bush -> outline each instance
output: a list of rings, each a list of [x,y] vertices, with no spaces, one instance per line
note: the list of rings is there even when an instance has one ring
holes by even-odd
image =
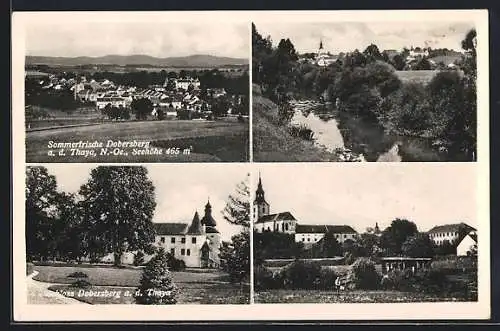
[[[136,266],[142,265],[144,262],[144,256],[145,256],[143,252],[142,251],[138,251],[134,256],[133,265]]]
[[[285,288],[296,289],[314,289],[319,287],[321,276],[321,267],[317,264],[309,262],[305,262],[297,260],[283,270],[282,274],[284,278],[284,284]]]
[[[288,128],[288,132],[289,132],[291,136],[300,138],[305,140],[312,141],[314,136],[314,132],[306,125],[304,124],[300,124],[302,125],[290,125]]]
[[[359,289],[377,289],[380,282],[380,278],[375,268],[375,264],[370,258],[360,257],[353,263],[352,268],[348,277],[350,279],[354,282],[354,286]]]
[[[272,272],[268,269],[262,266],[256,266],[254,270],[254,286],[256,290],[265,290],[278,288],[280,287],[279,280],[273,277],[273,272]]]
[[[173,283],[171,275],[168,269],[167,260],[168,262],[168,256],[162,248],[147,264],[143,271],[140,283],[138,290],[138,294],[135,299],[138,304],[176,304],[176,299],[177,289]]]
[[[82,279],[78,279],[80,280],[77,280],[70,285],[73,287],[81,288],[83,289],[91,287],[92,285],[89,281]]]
[[[26,264],[26,275],[31,275],[29,274],[33,273],[33,269],[34,267],[33,263],[29,262],[27,263]]]
[[[322,268],[320,272],[320,282],[318,285],[318,289],[326,290],[330,290],[335,288],[335,281],[338,275],[332,270],[327,268]]]
[[[412,278],[413,276],[410,270],[390,270],[387,274],[382,277],[380,284],[382,289],[387,290],[391,290],[406,291],[412,289]]]
[[[169,253],[165,255],[167,255],[167,265],[170,271],[180,271],[185,270],[186,266],[184,261],[176,258],[171,254]]]
[[[86,273],[79,271],[78,272],[74,272],[68,275],[67,277],[70,278],[88,278],[88,275]]]

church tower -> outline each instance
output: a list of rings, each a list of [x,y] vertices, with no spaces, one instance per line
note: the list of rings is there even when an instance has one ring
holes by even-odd
[[[255,221],[259,220],[262,216],[267,215],[269,215],[270,210],[270,206],[265,199],[265,193],[263,189],[260,173],[259,174],[259,179],[258,186],[256,192],[256,196],[253,207],[253,213]]]

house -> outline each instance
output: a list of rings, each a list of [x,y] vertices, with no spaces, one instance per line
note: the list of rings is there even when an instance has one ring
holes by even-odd
[[[437,245],[441,245],[446,242],[455,245],[459,243],[466,235],[472,231],[476,232],[476,229],[462,222],[457,224],[448,224],[436,226],[428,231],[429,238]]]
[[[456,250],[457,257],[458,256],[467,256],[468,254],[475,245],[477,245],[477,235],[475,231],[471,231],[471,232],[464,236],[462,240],[458,243]]]
[[[176,258],[184,261],[187,267],[197,268],[218,267],[220,263],[220,253],[221,239],[219,231],[216,228],[216,223],[212,216],[212,209],[209,201],[205,206],[205,212],[204,217],[200,220],[198,213],[196,211],[190,224],[186,223],[154,223],[155,235],[154,246],[162,247]]]
[[[192,85],[194,89],[195,88],[199,88],[201,84],[198,78],[195,79],[187,77],[188,78],[176,79],[174,81],[176,90],[177,89],[179,89],[188,90],[190,85]]]
[[[351,227],[347,225],[301,225],[297,224],[295,231],[295,242],[302,242],[306,244],[315,243],[321,240],[327,232],[331,232],[338,242],[342,243],[347,240],[355,240],[357,236],[357,232]]]
[[[354,240],[357,236],[357,232],[351,227],[347,225],[306,225],[299,224],[298,220],[294,217],[292,213],[288,211],[278,213],[270,214],[270,205],[265,199],[265,194],[260,175],[253,206],[254,227],[257,232],[264,232],[268,231],[285,233],[294,235],[295,242],[315,243],[322,239],[327,232],[333,233],[335,238],[341,243],[349,239]]]
[[[109,104],[113,107],[118,107],[123,106],[121,107],[126,107],[128,104],[127,100],[121,97],[102,97],[96,99],[96,109],[99,110],[103,109]]]

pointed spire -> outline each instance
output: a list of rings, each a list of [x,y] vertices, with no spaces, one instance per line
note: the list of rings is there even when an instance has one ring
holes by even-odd
[[[319,48],[321,51],[323,48],[323,46],[322,39],[320,39],[320,43]]]
[[[207,203],[205,206],[205,208],[211,208],[210,200],[208,199],[210,199],[208,196]]]
[[[201,234],[203,233],[202,228],[202,224],[201,224],[199,216],[198,211],[196,211],[193,218],[192,222],[188,229],[188,234]]]

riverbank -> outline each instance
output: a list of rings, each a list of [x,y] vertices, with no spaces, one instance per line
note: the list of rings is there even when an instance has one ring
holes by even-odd
[[[254,86],[253,90],[253,160],[259,162],[311,162],[334,161],[340,161],[337,155],[317,146],[311,141],[306,141],[300,138],[291,136],[285,127],[278,125],[278,106],[270,100],[262,96],[259,88]]]

